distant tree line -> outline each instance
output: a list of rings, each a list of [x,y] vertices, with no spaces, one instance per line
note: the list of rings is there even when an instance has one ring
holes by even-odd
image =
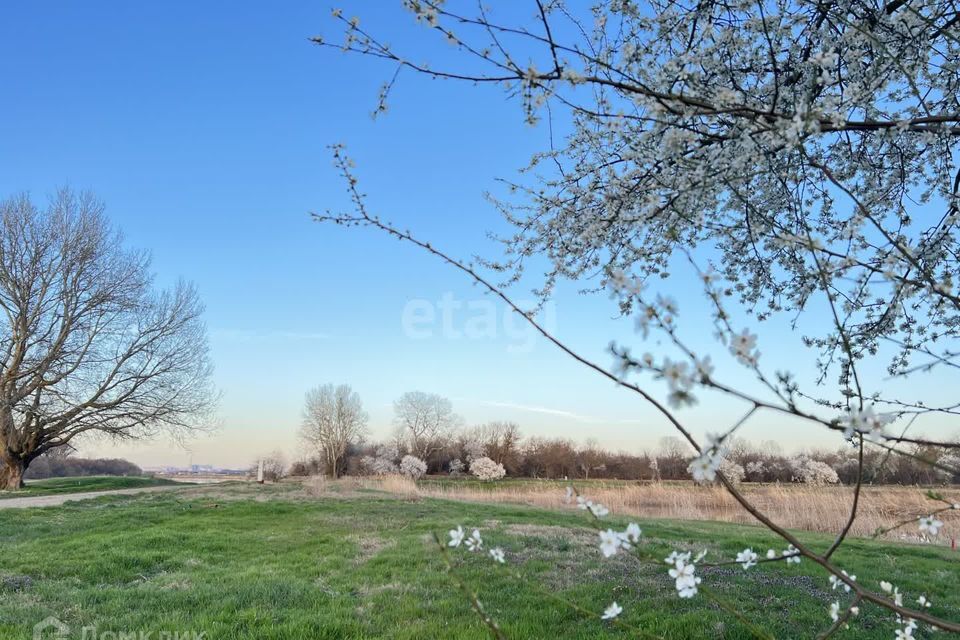
[[[123,459],[94,459],[78,457],[72,457],[70,448],[54,449],[48,453],[37,458],[29,467],[26,474],[26,479],[40,479],[56,477],[101,476],[144,476],[143,470],[135,464]]]
[[[411,457],[423,461],[427,474],[468,474],[471,462],[485,457],[504,468],[508,477],[558,479],[688,480],[693,451],[676,437],[664,437],[654,451],[636,453],[607,450],[592,440],[580,443],[565,438],[524,437],[517,423],[497,421],[466,428],[447,398],[424,392],[407,392],[394,403],[394,433],[386,442],[365,441],[366,417],[358,395],[348,387],[327,385],[309,392],[302,437],[314,453],[291,464],[289,475],[379,475],[403,472],[402,463]],[[846,484],[856,483],[858,465],[857,450],[852,447],[785,454],[774,441],[756,445],[741,439],[731,439],[724,469],[727,476],[737,481],[769,483]],[[956,451],[918,445],[905,447],[912,456],[891,456],[881,448],[864,450],[864,482],[880,484],[928,485],[960,482],[960,476],[941,470],[960,466]],[[349,403],[329,401],[327,414],[317,412],[318,396],[349,399]],[[332,438],[318,432],[329,428]]]

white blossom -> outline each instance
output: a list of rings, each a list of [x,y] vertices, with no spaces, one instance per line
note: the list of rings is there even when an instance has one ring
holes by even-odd
[[[602,518],[609,514],[609,509],[605,506],[599,503],[594,503],[590,508],[590,509],[594,516],[598,518]]]
[[[668,570],[668,574],[675,579],[675,587],[680,598],[692,598],[697,592],[697,585],[701,584],[701,579],[695,575],[695,561],[690,561],[691,552],[684,552],[672,551],[665,561],[673,566]],[[697,561],[703,557],[706,551],[698,556]]]
[[[616,532],[611,529],[606,529],[608,530],[599,532],[600,545],[600,549],[604,557],[608,558],[614,556],[623,546],[623,540],[620,533]]]
[[[801,560],[800,552],[794,545],[790,544],[787,549],[783,552],[782,557],[784,557],[788,564],[799,564]]]
[[[467,548],[471,551],[478,551],[482,550],[483,546],[483,542],[480,533],[478,529],[474,529],[470,537],[465,540],[465,544]]]
[[[501,564],[505,563],[505,554],[502,548],[496,547],[489,550],[489,554],[492,559]]]
[[[674,362],[669,359],[665,359],[662,369],[662,376],[668,383],[671,390],[686,389],[692,384],[692,380],[688,371],[688,364],[685,362]]]
[[[707,450],[696,458],[688,465],[688,469],[694,481],[700,483],[708,483],[716,480],[716,475],[722,461],[721,457],[717,455],[711,450]]]
[[[707,380],[714,374],[714,367],[709,356],[705,356],[704,358],[695,360],[695,366],[699,375],[702,380]]]
[[[751,365],[756,364],[760,354],[756,350],[757,336],[745,329],[739,334],[734,334],[731,338],[730,350],[737,359],[746,364]]]
[[[916,630],[917,626],[916,622],[912,619],[907,621],[904,627],[895,631],[895,640],[910,640],[914,638],[914,631]]]
[[[922,532],[934,537],[938,535],[941,527],[943,526],[943,522],[931,515],[919,518],[919,530]]]
[[[852,587],[836,575],[829,575],[829,581],[832,589],[836,590],[838,586],[842,587],[845,591],[849,593]],[[852,581],[856,581],[856,576],[847,574],[846,570],[841,570],[841,573]]]
[[[757,564],[758,556],[751,548],[747,548],[737,554],[736,558],[736,562],[741,563],[743,569],[748,569]]]
[[[892,599],[897,606],[903,606],[903,596],[898,587],[895,586],[891,594]]]
[[[594,503],[593,501],[582,496],[577,496],[577,502],[578,508],[589,511],[593,515],[598,518],[602,518],[609,514],[609,509],[600,503]]]
[[[449,531],[450,542],[447,544],[451,547],[458,547],[464,542],[465,532],[462,526],[458,526],[457,528]]]
[[[604,620],[610,620],[616,618],[623,611],[622,607],[618,605],[616,601],[615,601],[605,609],[601,618]]]
[[[574,69],[568,66],[563,69],[561,73],[561,78],[575,85],[584,82],[584,79],[582,75]]]
[[[856,408],[850,411],[841,422],[845,425],[844,432],[844,437],[849,440],[853,438],[855,434],[862,434],[869,439],[876,441],[882,438],[885,428],[892,420],[893,416],[876,414],[872,406],[867,406],[862,411]]]
[[[675,579],[675,586],[680,598],[692,598],[697,592],[697,585],[701,584],[701,579],[695,575],[695,565],[691,563],[687,564],[681,562],[677,564],[667,572],[671,577]]]

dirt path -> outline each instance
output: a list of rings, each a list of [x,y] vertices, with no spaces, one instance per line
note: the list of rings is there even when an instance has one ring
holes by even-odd
[[[20,498],[13,498],[0,500],[0,509],[58,506],[70,501],[76,501],[111,495],[125,495],[181,489],[190,486],[185,484],[180,486],[172,485],[109,490],[89,492],[67,493],[42,496],[36,496]]]

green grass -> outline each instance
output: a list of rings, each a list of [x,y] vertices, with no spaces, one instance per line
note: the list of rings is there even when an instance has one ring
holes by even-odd
[[[72,493],[113,490],[177,484],[171,480],[153,477],[121,476],[89,476],[83,477],[55,478],[25,481],[26,487],[18,491],[0,491],[0,500],[5,499]]]
[[[510,638],[592,638],[633,637],[544,596],[540,589],[598,612],[614,599],[624,606],[623,621],[657,635],[674,639],[746,638],[751,636],[737,619],[704,598],[677,599],[665,565],[640,564],[623,556],[604,561],[597,550],[596,536],[583,512],[556,512],[516,506],[468,504],[432,499],[404,500],[370,491],[309,498],[296,487],[238,485],[132,496],[110,496],[54,508],[0,511],[0,638],[29,638],[35,622],[54,614],[75,628],[97,626],[98,633],[203,631],[206,639],[485,638],[489,635],[462,595],[454,588],[431,537],[458,524],[480,528],[489,546],[501,546],[507,551],[508,567],[497,566],[486,556],[458,550],[451,554],[458,575],[473,589]],[[810,638],[828,626],[827,605],[839,595],[828,588],[826,576],[806,561],[799,565],[765,565],[744,573],[738,566],[703,570],[703,581],[779,638]],[[924,592],[935,602],[930,612],[956,619],[960,611],[957,554],[940,548],[883,544],[856,540],[837,554],[837,561],[869,586],[887,578],[899,586],[910,602]],[[711,550],[710,558],[728,558],[748,545],[759,551],[785,546],[757,527],[696,522],[644,521],[644,549],[659,558],[675,548]],[[841,638],[892,638],[894,625],[889,615],[866,605],[859,620]],[[802,533],[803,538],[823,549],[828,537]],[[533,583],[529,586],[509,575],[517,569]],[[611,527],[626,523],[612,517]]]

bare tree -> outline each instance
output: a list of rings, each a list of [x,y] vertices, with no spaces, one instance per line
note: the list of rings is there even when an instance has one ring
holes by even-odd
[[[595,438],[589,438],[584,445],[577,453],[577,464],[585,479],[589,479],[592,471],[601,471],[605,469],[605,459],[609,457],[609,454],[601,449],[598,442]]]
[[[410,449],[417,457],[426,461],[430,454],[438,450],[440,441],[451,433],[461,420],[453,411],[451,402],[440,395],[415,391],[404,393],[394,404],[395,423],[400,435],[405,438]]]
[[[481,425],[475,429],[475,436],[478,441],[483,444],[485,455],[499,464],[502,464],[509,469],[515,465],[522,437],[519,426],[514,422],[495,421]]]
[[[102,434],[121,439],[146,437],[163,430],[178,436],[202,426],[215,401],[201,304],[192,285],[178,283],[172,290],[154,292],[147,254],[124,249],[121,235],[105,220],[102,204],[91,195],[60,190],[44,211],[37,208],[25,194],[0,202],[0,464],[0,489],[18,489],[28,464],[42,454],[71,444],[79,435]]]
[[[335,478],[339,475],[348,446],[362,439],[366,432],[368,416],[363,409],[359,395],[347,385],[338,385],[327,384],[311,389],[306,395],[301,432],[301,438],[315,448],[324,464],[327,473]]]

